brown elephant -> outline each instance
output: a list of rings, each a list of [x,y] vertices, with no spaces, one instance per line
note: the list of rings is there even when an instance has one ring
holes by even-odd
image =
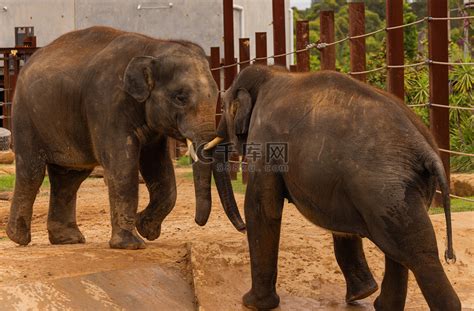
[[[103,166],[109,190],[112,225],[111,248],[137,249],[145,247],[143,240],[136,234],[135,224],[142,236],[153,241],[160,235],[161,223],[175,205],[176,187],[173,166],[167,150],[167,136],[182,141],[187,140],[192,150],[193,142],[199,146],[215,138],[215,107],[218,91],[211,74],[205,53],[198,45],[184,41],[162,40],[105,27],[93,27],[86,29],[67,33],[34,54],[20,73],[13,104],[13,138],[16,157],[16,181],[7,231],[8,236],[18,244],[27,245],[31,239],[32,206],[47,169],[51,184],[50,208],[48,218],[49,238],[52,244],[84,243],[85,240],[76,223],[76,193],[81,183],[98,164]],[[224,207],[237,229],[244,230],[245,226],[240,217],[233,195],[228,174],[215,170],[209,161],[198,161],[193,166],[196,194],[196,222],[202,226],[207,222],[211,206],[210,184],[212,171]],[[146,209],[137,216],[139,170],[143,177],[150,194],[150,201]],[[213,158],[213,149],[200,153],[202,158]],[[191,152],[196,161],[196,152]]]
[[[276,70],[263,66],[251,66],[241,72],[224,96],[224,115],[217,134],[223,138],[229,137],[241,153],[247,152],[249,179],[245,200],[245,213],[251,262],[252,287],[242,300],[247,307],[266,309],[277,307],[280,301],[276,291],[278,249],[283,203],[285,198],[294,203],[300,212],[313,223],[331,231],[350,248],[336,248],[336,254],[346,277],[351,275],[350,262],[358,262],[363,271],[365,263],[359,237],[368,237],[385,253],[386,268],[380,295],[375,302],[376,310],[403,310],[407,291],[408,269],[412,271],[431,310],[461,310],[461,304],[440,263],[434,231],[427,212],[438,183],[442,191],[447,225],[447,245],[446,258],[454,260],[449,201],[449,187],[434,139],[416,115],[399,100],[392,95],[335,72],[293,74]],[[280,145],[280,153],[273,153],[270,145]],[[256,149],[260,145],[260,151],[253,156],[249,147]]]

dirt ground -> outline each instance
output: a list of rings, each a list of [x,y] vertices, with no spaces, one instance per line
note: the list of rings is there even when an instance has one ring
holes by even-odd
[[[234,229],[222,211],[215,188],[213,192],[213,210],[207,225],[201,228],[194,223],[194,193],[192,181],[182,177],[187,169],[177,169],[178,198],[176,206],[163,224],[161,237],[153,242],[147,242],[147,250],[129,251],[109,249],[110,225],[107,188],[102,179],[86,179],[78,194],[77,213],[78,224],[88,243],[81,245],[51,246],[47,238],[46,223],[49,194],[46,189],[38,195],[34,208],[32,231],[32,244],[21,248],[10,241],[4,234],[10,202],[0,200],[0,309],[68,309],[97,310],[104,309],[165,310],[246,310],[241,304],[241,297],[250,287],[249,255],[245,236]],[[345,284],[333,254],[331,234],[307,222],[293,205],[286,205],[284,211],[279,262],[278,289],[281,299],[281,310],[372,310],[372,304],[378,292],[351,307],[344,304]],[[466,310],[474,309],[474,213],[455,213],[453,217],[454,245],[458,261],[453,265],[443,265]],[[384,265],[383,254],[369,241],[365,239],[364,244],[370,268],[380,286]],[[429,310],[411,274],[407,302],[407,310]],[[434,215],[432,220],[436,229],[440,254],[444,252],[445,224],[443,215]],[[148,195],[145,186],[140,184],[140,209],[147,205]],[[85,289],[83,294],[73,290],[79,281]],[[243,207],[243,194],[236,194],[239,207]],[[162,294],[169,298],[165,302],[158,296]],[[95,290],[98,283],[102,289]]]

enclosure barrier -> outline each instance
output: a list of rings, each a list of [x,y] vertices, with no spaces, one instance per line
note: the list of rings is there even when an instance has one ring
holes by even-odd
[[[247,65],[260,63],[267,64],[268,59],[278,59],[291,55],[296,55],[297,63],[289,67],[290,71],[309,72],[309,50],[318,49],[321,53],[321,69],[335,70],[335,46],[348,40],[351,44],[351,70],[346,73],[364,81],[367,74],[384,70],[388,70],[388,90],[403,100],[404,96],[403,69],[411,67],[430,66],[430,102],[425,104],[406,105],[410,107],[430,107],[431,115],[430,121],[433,134],[440,147],[439,149],[447,175],[449,180],[449,155],[459,155],[473,157],[474,154],[449,150],[449,114],[441,111],[448,109],[455,109],[473,111],[474,107],[449,106],[448,74],[448,66],[474,65],[470,62],[449,62],[447,51],[447,26],[435,22],[442,21],[474,19],[474,16],[446,17],[447,3],[443,3],[433,0],[428,1],[428,16],[415,21],[403,24],[403,0],[387,0],[387,26],[377,30],[365,33],[363,20],[364,4],[360,2],[349,2],[349,35],[336,41],[334,35],[334,15],[332,11],[320,11],[320,17],[321,41],[310,43],[308,21],[298,21],[296,25],[296,50],[288,52],[276,51],[274,55],[266,56],[266,43],[262,48],[262,37],[266,37],[266,33],[256,33],[256,56],[250,60],[248,51],[250,44],[248,37],[239,40],[239,50],[244,43],[247,53],[245,58],[240,57],[240,61],[228,58],[222,66],[218,58],[210,64],[212,73],[239,67],[241,71]],[[428,22],[430,50],[428,59],[419,62],[410,64],[403,64],[403,48],[403,28]],[[392,54],[387,53],[387,65],[371,69],[365,69],[365,48],[359,47],[354,48],[353,43],[382,32],[387,32],[387,45],[391,51],[397,50]],[[223,0],[224,6],[232,7],[232,0]],[[219,104],[216,111],[219,116],[223,113]],[[361,54],[363,50],[364,57],[354,57],[354,54]],[[230,163],[239,164],[238,160],[232,159]],[[242,161],[243,168],[247,163]],[[227,16],[227,23],[231,17]],[[217,73],[216,79],[221,76]],[[442,85],[445,80],[447,85]]]

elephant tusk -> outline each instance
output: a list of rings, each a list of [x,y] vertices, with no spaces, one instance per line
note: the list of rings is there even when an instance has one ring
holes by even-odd
[[[189,139],[187,138],[186,140],[188,148],[189,155],[190,155],[192,159],[196,162],[199,160],[197,155],[194,149],[193,142]]]
[[[213,139],[213,140],[209,142],[204,146],[204,150],[208,150],[213,148],[223,141],[224,139],[224,138],[217,136]]]

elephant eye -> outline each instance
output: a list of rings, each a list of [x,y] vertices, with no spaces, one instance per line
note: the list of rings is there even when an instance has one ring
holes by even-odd
[[[189,95],[183,91],[178,91],[180,92],[176,92],[173,97],[174,97],[174,103],[179,106],[183,106],[187,104],[189,99]]]

